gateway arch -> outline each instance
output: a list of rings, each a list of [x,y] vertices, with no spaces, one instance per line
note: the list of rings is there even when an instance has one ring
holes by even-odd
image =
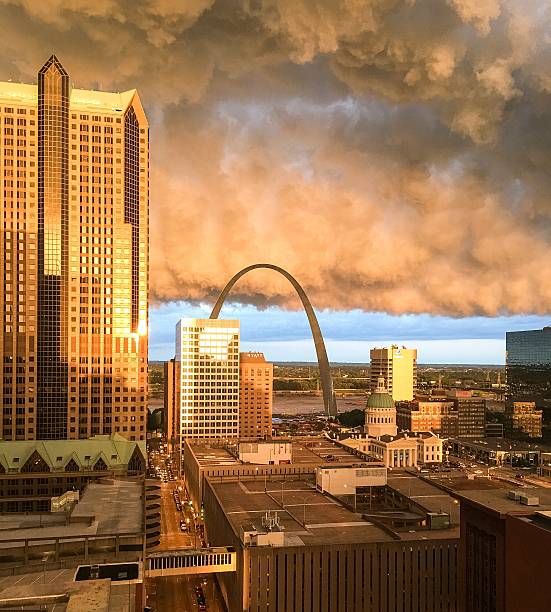
[[[275,265],[264,263],[251,265],[245,268],[233,276],[224,288],[217,300],[210,316],[211,319],[217,319],[224,303],[229,293],[237,281],[243,276],[249,272],[256,269],[268,269],[276,271],[287,279],[292,285],[296,291],[301,301],[307,316],[316,350],[320,374],[325,410],[327,416],[333,417],[337,415],[337,406],[326,348],[318,321],[313,308],[309,300],[301,286],[293,276],[283,269]]]

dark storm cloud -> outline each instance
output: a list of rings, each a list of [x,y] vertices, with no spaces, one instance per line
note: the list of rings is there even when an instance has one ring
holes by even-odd
[[[157,1],[71,0],[0,0],[2,31],[0,68],[4,77],[30,81],[49,52],[56,51],[78,86],[123,89],[138,86],[152,122],[151,231],[151,289],[156,301],[211,299],[234,271],[253,262],[267,261],[281,265],[300,278],[317,307],[453,314],[546,313],[551,309],[550,210],[551,115],[551,7],[542,0],[389,0]],[[238,298],[252,304],[296,307],[291,288],[271,273],[258,272],[240,281]]]

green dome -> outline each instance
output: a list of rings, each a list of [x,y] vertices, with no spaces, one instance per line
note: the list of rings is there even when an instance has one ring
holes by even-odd
[[[367,401],[366,407],[369,409],[391,409],[395,407],[395,405],[391,395],[386,392],[382,392],[374,391],[369,397]]]
[[[377,388],[372,392],[367,401],[366,408],[369,409],[390,409],[395,408],[395,405],[391,395],[388,392],[385,386],[384,378],[380,377],[379,376]]]

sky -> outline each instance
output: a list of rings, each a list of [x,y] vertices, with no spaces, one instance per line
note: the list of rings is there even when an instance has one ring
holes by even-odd
[[[424,348],[420,361],[503,362],[503,334],[509,328],[536,328],[548,323],[551,306],[551,10],[549,0],[199,0],[0,0],[0,79],[33,83],[40,65],[54,52],[67,70],[74,87],[121,91],[137,88],[150,121],[150,277],[152,358],[169,356],[167,341],[175,314],[212,302],[230,277],[247,265],[266,262],[283,267],[299,280],[319,313],[332,360],[363,361],[370,343],[409,342]],[[272,271],[256,271],[241,279],[232,295],[243,323],[243,342],[265,347],[271,359],[314,357],[293,287]]]
[[[426,315],[405,315],[391,316],[385,313],[367,313],[359,310],[345,312],[323,311],[317,315],[326,343],[329,359],[334,362],[369,363],[369,349],[378,346],[388,346],[394,343],[418,349],[418,363],[505,364],[505,332],[541,328],[550,322],[549,318],[537,316],[479,317],[457,318]],[[302,311],[284,311],[274,306],[261,311],[255,307],[229,303],[223,307],[220,318],[239,318],[241,326],[241,344],[243,350],[262,351],[271,361],[316,361],[316,355],[306,316]],[[150,355],[152,360],[164,360],[174,357],[175,347],[174,328],[180,317],[209,318],[213,304],[193,304],[181,302],[167,304],[150,311]]]

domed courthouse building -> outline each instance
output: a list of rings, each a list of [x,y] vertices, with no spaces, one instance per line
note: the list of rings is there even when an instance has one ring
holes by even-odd
[[[385,466],[391,468],[405,468],[442,462],[443,450],[443,440],[432,432],[409,432],[405,431],[398,433],[396,422],[396,410],[394,401],[386,389],[384,377],[379,377],[376,389],[372,392],[367,401],[365,411],[365,424],[361,430],[356,429],[350,432],[350,437],[342,440],[343,444],[373,457],[384,462]]]

